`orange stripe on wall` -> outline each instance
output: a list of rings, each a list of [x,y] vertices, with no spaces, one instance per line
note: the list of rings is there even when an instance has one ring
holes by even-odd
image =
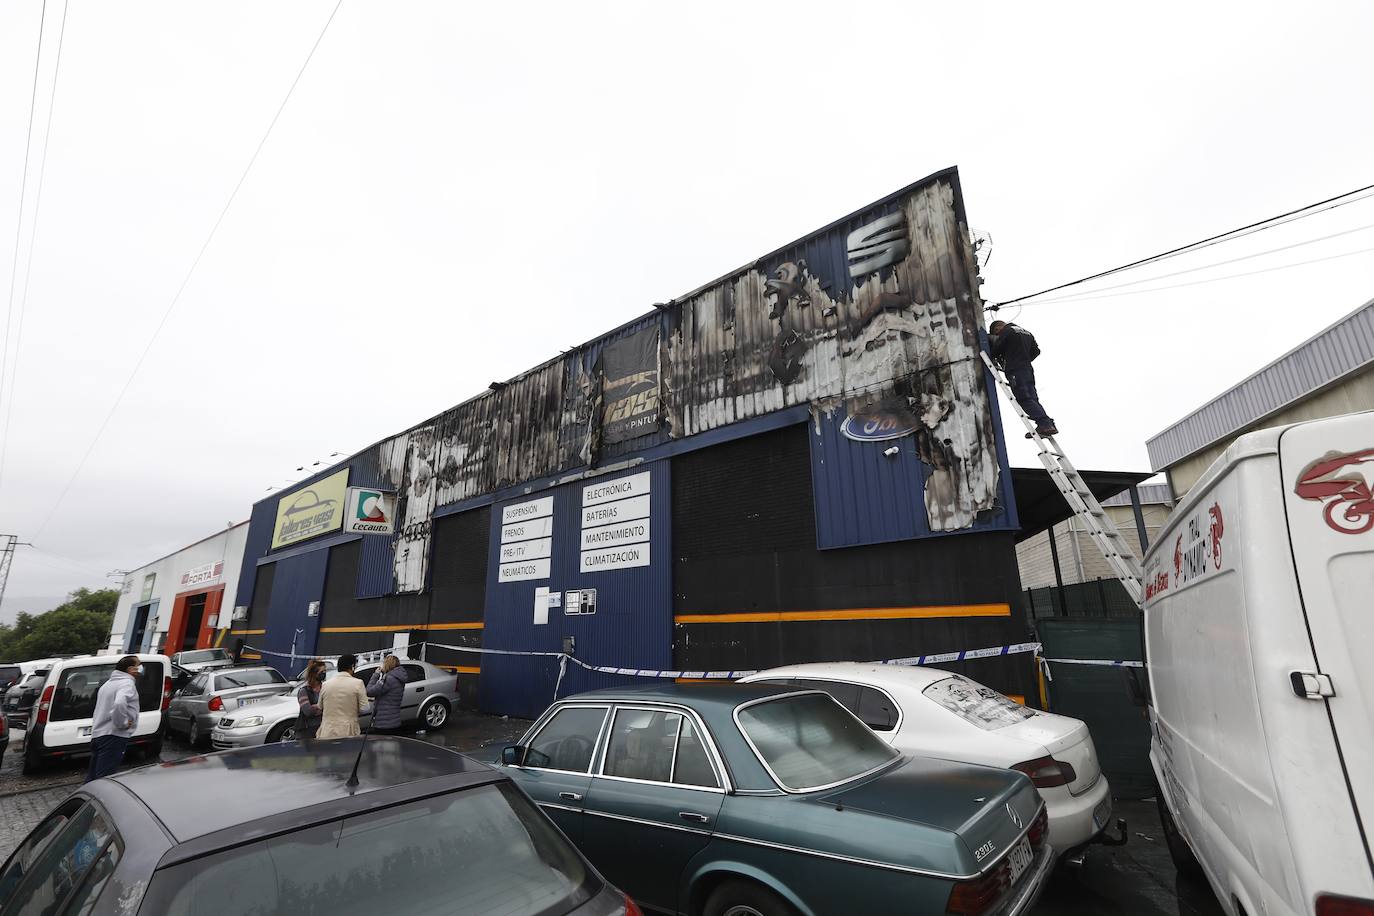
[[[230,630],[228,634],[237,636],[250,635],[265,635],[265,629],[249,629],[247,630]]]
[[[675,624],[819,621],[881,619],[918,619],[976,617],[1010,617],[1010,605],[1003,603],[967,605],[870,608],[808,611],[778,611],[711,614],[679,614],[674,617]]]
[[[462,622],[464,623],[431,624],[427,627],[423,624],[380,626],[361,626],[321,627],[318,632],[325,633],[355,633],[378,632],[396,632],[426,630],[451,630],[482,629],[484,625],[480,622]]]
[[[480,674],[480,666],[464,666],[442,665],[435,665],[437,667],[453,671],[460,674]]]

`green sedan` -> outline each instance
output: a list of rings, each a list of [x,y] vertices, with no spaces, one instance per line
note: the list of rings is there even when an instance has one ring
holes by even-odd
[[[505,748],[501,764],[607,877],[649,910],[694,916],[815,916],[867,913],[1010,915],[1029,911],[1054,861],[1043,803],[1028,778],[1013,771],[903,755],[882,741],[825,692],[759,684],[673,685],[591,691],[556,702],[517,745]]]

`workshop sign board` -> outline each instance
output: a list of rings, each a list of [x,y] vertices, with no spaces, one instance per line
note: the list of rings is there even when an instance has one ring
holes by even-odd
[[[396,494],[371,488],[351,487],[347,491],[347,509],[344,528],[345,532],[379,535],[392,535],[395,530],[395,520],[397,505]]]
[[[506,505],[502,512],[502,528],[497,582],[502,583],[546,579],[550,577],[553,515],[553,496]]]
[[[349,469],[345,468],[337,473],[279,498],[271,548],[276,549],[339,530],[343,525]]]
[[[651,562],[651,475],[648,471],[628,476],[597,481],[583,486],[579,570],[584,573],[648,566]],[[570,613],[570,606],[565,602],[565,613]]]

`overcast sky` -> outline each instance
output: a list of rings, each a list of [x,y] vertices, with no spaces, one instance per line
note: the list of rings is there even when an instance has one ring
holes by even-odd
[[[1374,182],[1374,122],[1368,116],[1374,7],[1367,3],[1209,5],[828,3],[490,4],[344,2],[184,295],[69,494],[52,510],[191,264],[335,3],[70,2],[36,234],[31,220],[63,0],[49,0],[14,318],[17,325],[30,237],[35,238],[17,366],[12,422],[0,490],[0,529],[37,544],[18,553],[0,616],[47,607],[72,587],[102,585],[106,570],[136,567],[248,516],[250,504],[318,458],[356,450],[439,411],[942,167],[959,165],[971,226],[994,239],[983,295],[1007,299]],[[1039,337],[1041,396],[1079,467],[1149,470],[1144,440],[1374,295],[1374,252],[1304,267],[1154,293],[1027,306],[1017,319]],[[0,296],[8,296],[41,0],[0,3]],[[1374,247],[1374,199],[1108,282],[1136,280],[1358,228],[1344,237],[1159,283],[1178,283]],[[1035,463],[1014,428],[1013,465]]]

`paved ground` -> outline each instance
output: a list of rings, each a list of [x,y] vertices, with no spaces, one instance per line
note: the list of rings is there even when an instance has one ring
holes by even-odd
[[[1124,847],[1093,847],[1081,868],[1060,867],[1031,916],[1222,916],[1223,912],[1208,885],[1177,876],[1164,844],[1154,802],[1119,801],[1114,814],[1129,821],[1130,842]],[[23,777],[19,772],[20,733],[16,733],[0,767],[0,861],[5,857],[51,808],[68,796],[84,775],[84,763],[59,765],[36,777]],[[487,758],[499,747],[514,741],[527,729],[528,721],[459,713],[443,731],[417,734],[420,739]],[[192,751],[180,740],[168,739],[161,758],[167,762],[191,755]]]

